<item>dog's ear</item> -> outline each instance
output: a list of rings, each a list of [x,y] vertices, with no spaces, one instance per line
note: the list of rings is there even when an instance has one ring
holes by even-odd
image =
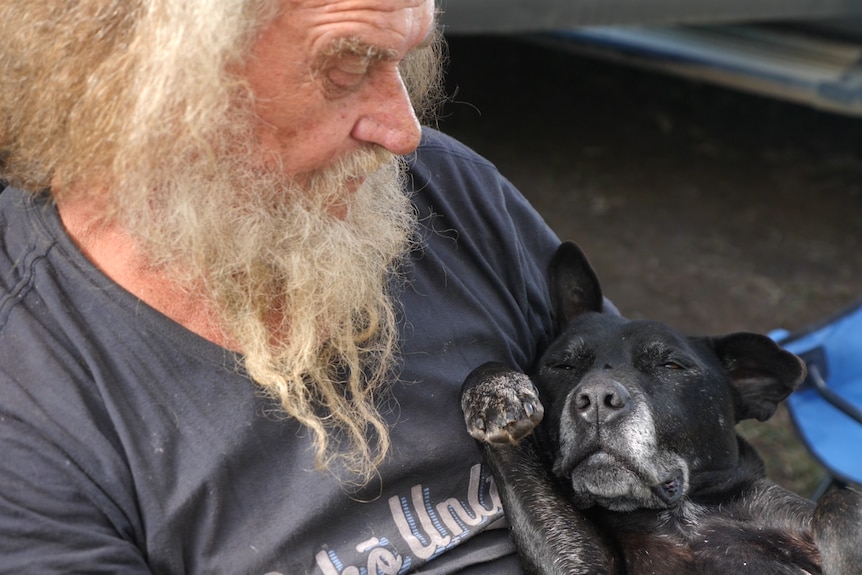
[[[573,318],[588,311],[601,312],[603,307],[603,297],[598,278],[588,259],[580,248],[574,242],[564,242],[558,248],[551,262],[550,269],[550,294],[556,317],[557,333]]]
[[[771,339],[763,335],[751,333],[738,333],[720,337],[708,339],[729,377],[731,383],[737,421],[753,418],[764,421],[773,415],[779,403],[788,397],[805,379],[807,372],[806,364],[797,356],[781,348]]]

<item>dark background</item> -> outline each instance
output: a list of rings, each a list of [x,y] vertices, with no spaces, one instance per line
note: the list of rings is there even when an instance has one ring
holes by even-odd
[[[831,315],[862,297],[862,268],[857,257],[862,243],[862,120],[842,116],[580,56],[511,37],[454,37],[449,38],[448,94],[452,100],[445,106],[438,126],[490,159],[530,200],[562,238],[577,241],[590,256],[608,295],[628,317],[660,319],[692,335],[748,331],[766,332],[779,327],[794,330]],[[793,490],[809,495],[822,474],[795,437],[787,412],[781,411],[767,424],[743,424],[740,429],[759,446],[773,478]]]

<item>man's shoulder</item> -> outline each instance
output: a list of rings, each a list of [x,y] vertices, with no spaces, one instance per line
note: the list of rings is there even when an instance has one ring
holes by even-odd
[[[481,169],[497,171],[493,164],[470,147],[457,139],[436,129],[425,127],[422,134],[422,139],[419,147],[414,154],[416,164],[459,164],[479,167]]]
[[[438,206],[447,205],[462,214],[472,211],[483,217],[490,216],[489,212],[498,211],[511,201],[523,201],[519,192],[498,170],[494,164],[465,144],[453,137],[434,129],[424,127],[421,145],[407,160],[410,191],[415,193],[414,201],[420,203],[426,200]]]
[[[25,291],[31,288],[33,283],[31,273],[33,267],[50,249],[50,243],[32,232],[33,224],[31,217],[34,211],[39,209],[36,196],[7,186],[0,194],[0,329],[6,316],[11,308],[16,305]]]

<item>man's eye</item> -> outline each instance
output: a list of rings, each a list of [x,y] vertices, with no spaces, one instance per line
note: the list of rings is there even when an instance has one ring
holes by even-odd
[[[358,90],[361,86],[368,74],[369,70],[369,63],[360,58],[359,57],[343,57],[338,60],[325,69],[323,77],[328,98],[334,98],[343,97]]]
[[[336,86],[344,88],[352,88],[358,86],[363,80],[365,76],[365,72],[357,72],[336,68],[328,71],[327,80]]]
[[[355,73],[337,69],[329,69],[324,76],[324,86],[327,97],[331,99],[341,98],[358,91],[362,84],[366,74]]]

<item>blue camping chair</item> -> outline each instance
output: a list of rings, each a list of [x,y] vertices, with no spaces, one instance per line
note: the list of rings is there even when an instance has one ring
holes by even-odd
[[[803,443],[829,474],[812,497],[816,500],[834,485],[862,484],[862,300],[830,318],[796,333],[777,331],[770,334],[782,347],[800,356],[808,365],[809,375],[803,384],[787,400],[789,412]]]

